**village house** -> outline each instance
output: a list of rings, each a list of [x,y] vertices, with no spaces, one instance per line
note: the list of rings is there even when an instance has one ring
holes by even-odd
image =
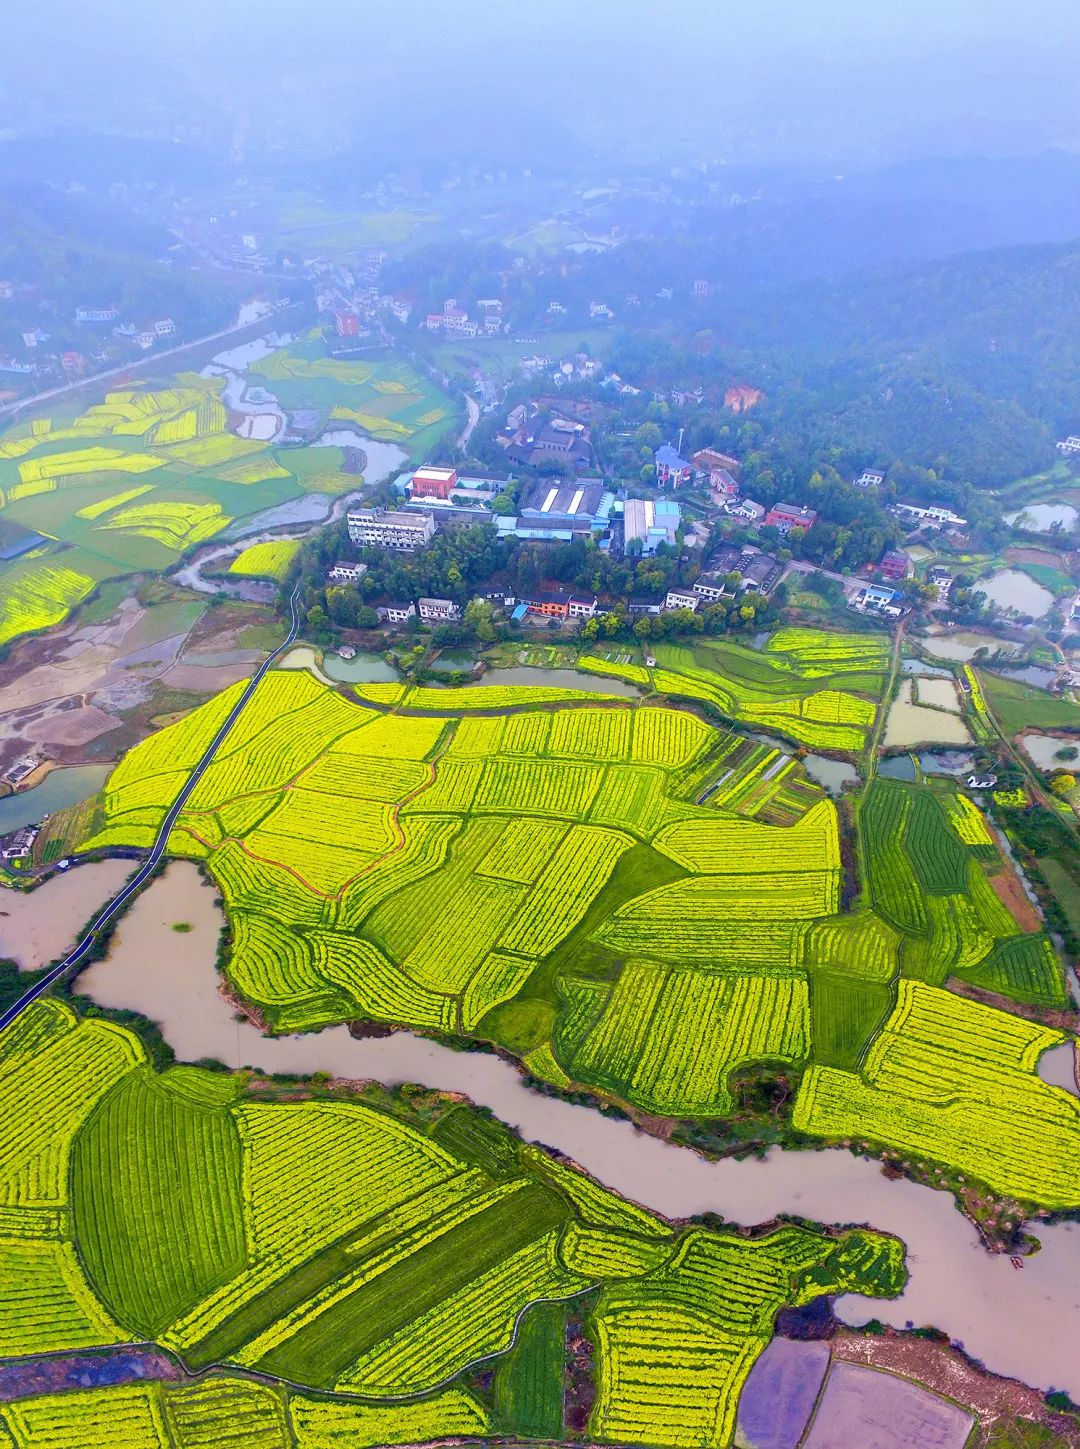
[[[967,525],[967,519],[960,516],[947,507],[940,505],[923,506],[902,502],[898,502],[891,511],[901,519],[909,519],[920,523],[951,528],[961,528]]]
[[[119,320],[119,310],[114,306],[97,307],[91,306],[78,306],[75,311],[74,319],[77,325],[110,323]]]
[[[885,474],[883,470],[867,468],[854,480],[854,486],[862,488],[881,487],[885,479]]]
[[[764,506],[749,498],[743,498],[739,500],[729,500],[725,507],[726,514],[734,518],[742,519],[753,526],[757,526],[764,520],[766,513]]]
[[[880,570],[887,580],[898,581],[905,579],[914,569],[910,558],[905,552],[898,550],[888,550],[883,555],[879,565]]]
[[[782,535],[787,535],[792,529],[798,527],[807,533],[812,528],[818,516],[816,511],[804,506],[785,503],[778,503],[771,508],[765,517],[765,526],[775,526]]]
[[[358,562],[336,561],[327,574],[328,581],[336,583],[355,583],[368,571],[368,565]]]
[[[725,470],[730,473],[736,473],[740,467],[739,461],[733,456],[713,448],[705,448],[694,453],[691,460],[697,470],[710,475],[716,471]]]
[[[934,566],[928,571],[927,580],[935,589],[938,603],[943,603],[947,601],[951,590],[955,582],[955,577],[947,568],[940,566]]]
[[[435,532],[434,516],[428,512],[405,512],[374,508],[352,510],[347,513],[347,524],[350,538],[358,547],[379,547],[401,552],[413,552],[429,543]]]
[[[876,614],[898,619],[904,612],[899,592],[885,585],[869,584],[849,601],[849,606],[858,612]]]
[[[1057,443],[1057,449],[1067,455],[1073,455],[1080,454],[1080,435],[1074,434]]]
[[[416,616],[416,605],[411,601],[384,601],[376,603],[376,615],[380,622],[389,623],[405,623],[408,619]]]
[[[701,602],[701,597],[692,590],[686,590],[678,588],[673,588],[668,590],[664,600],[663,607],[665,611],[680,609],[689,609],[692,613],[696,611]]]
[[[522,600],[529,614],[550,618],[564,619],[569,617],[570,594],[561,590],[539,590],[531,593],[526,599]]]
[[[661,596],[656,597],[630,598],[627,604],[627,611],[630,617],[653,616],[659,616],[663,610],[665,599]]]
[[[5,838],[3,849],[0,853],[5,861],[13,862],[26,860],[30,855],[31,850],[39,832],[39,827],[31,825],[20,828]]]
[[[419,616],[422,621],[452,621],[461,618],[461,612],[458,606],[451,600],[429,597],[421,597],[418,601]]]
[[[663,488],[670,484],[674,489],[687,484],[692,480],[694,469],[690,462],[683,458],[675,448],[668,444],[664,444],[654,453],[654,466],[658,484]]]

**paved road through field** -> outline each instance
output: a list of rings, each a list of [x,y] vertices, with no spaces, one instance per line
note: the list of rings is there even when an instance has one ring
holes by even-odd
[[[173,824],[227,736],[249,702],[259,683],[278,658],[293,645],[298,635],[300,622],[298,603],[300,585],[298,581],[290,600],[291,623],[287,638],[263,662],[249,681],[241,696],[194,768],[167,814],[148,856],[136,873],[101,911],[86,934],[69,954],[0,1015],[0,1031],[9,1025],[70,968],[79,964],[87,955],[103,927],[107,925],[149,878],[164,853]]]

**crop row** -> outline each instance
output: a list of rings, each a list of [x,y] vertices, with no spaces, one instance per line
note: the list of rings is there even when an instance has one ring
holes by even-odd
[[[6,1358],[77,1350],[127,1341],[131,1337],[111,1319],[87,1283],[71,1242],[54,1240],[0,1237],[0,1355]]]
[[[245,1247],[240,1185],[240,1144],[232,1119],[225,1108],[201,1105],[146,1067],[130,1074],[107,1095],[75,1139],[72,1156],[72,1219],[83,1262],[102,1301],[134,1337],[152,1338],[217,1284],[235,1275],[245,1263]]]
[[[694,873],[761,873],[836,870],[840,865],[840,849],[835,807],[828,801],[821,801],[794,826],[783,828],[761,825],[735,818],[694,819],[669,825],[656,836],[654,846]]]
[[[626,836],[582,825],[573,829],[556,851],[547,869],[530,891],[524,905],[497,942],[500,949],[538,957],[545,955],[582,920],[592,902],[603,888],[621,856],[632,844]]]
[[[509,820],[503,828],[492,848],[477,867],[477,874],[497,879],[531,885],[542,874],[559,844],[567,834],[566,822],[523,818]]]
[[[0,584],[0,646],[22,634],[48,628],[62,621],[74,606],[87,596],[94,587],[95,580],[83,572],[52,563],[47,560],[25,560],[5,573]]]
[[[65,1204],[68,1193],[68,1161],[72,1135],[100,1099],[143,1058],[136,1038],[107,1022],[98,1020],[79,1022],[68,1008],[49,1001],[4,1030],[0,1038],[0,1204],[16,1206],[44,1206]]]
[[[676,943],[683,929],[708,921],[742,926],[751,922],[788,921],[835,914],[839,898],[839,870],[789,871],[773,869],[760,872],[735,871],[723,874],[689,878],[652,890],[619,908],[613,919],[616,928],[652,927],[669,928]]]
[[[1080,1105],[1071,1094],[1042,1082],[1033,1071],[1039,1053],[1060,1039],[1060,1034],[917,982],[902,982],[896,1009],[868,1052],[861,1076],[824,1067],[807,1069],[792,1119],[800,1129],[822,1137],[864,1137],[950,1166],[1004,1194],[1052,1208],[1074,1208],[1080,1201],[1077,1184],[1080,1167]]]
[[[887,982],[893,978],[898,966],[901,937],[897,931],[873,911],[864,910],[857,913],[813,924],[807,934],[805,963],[809,967],[817,967],[872,981]]]
[[[600,1362],[598,1391],[588,1426],[591,1438],[628,1444],[663,1444],[676,1449],[699,1449],[703,1445],[731,1444],[739,1392],[765,1341],[744,1342],[674,1306],[644,1305],[596,1315],[595,1323]]]
[[[229,572],[243,577],[268,578],[277,582],[282,582],[300,545],[298,540],[267,540],[248,546],[230,563]]]
[[[272,1258],[286,1264],[298,1262],[338,1239],[346,1222],[355,1227],[462,1175],[462,1165],[427,1138],[400,1123],[361,1104],[337,1102],[304,1102],[292,1104],[243,1104],[234,1109],[243,1147],[246,1216],[251,1247],[256,1259]]]
[[[803,978],[788,976],[719,976],[687,971],[669,971],[649,964],[631,963],[625,966],[602,1017],[568,1063],[577,1078],[608,1084],[646,1110],[680,1117],[725,1115],[732,1110],[728,1082],[732,1070],[757,1061],[799,1061],[808,1055],[810,1034],[807,984]]]
[[[484,1407],[466,1391],[454,1388],[413,1403],[381,1405],[329,1400],[283,1390],[245,1380],[217,1376],[203,1383],[190,1385],[161,1382],[140,1382],[41,1395],[0,1406],[0,1439],[16,1449],[330,1449],[341,1444],[356,1449],[472,1438],[492,1432]]]
[[[529,978],[534,968],[532,963],[493,953],[488,955],[478,968],[462,992],[460,1007],[462,1028],[469,1032],[474,1031],[488,1011],[514,997]]]
[[[984,817],[972,800],[966,795],[957,791],[949,793],[946,799],[946,808],[950,824],[961,841],[968,846],[992,846],[994,842]]]
[[[648,908],[617,913],[603,923],[594,938],[616,952],[648,955],[656,959],[722,969],[749,970],[786,970],[800,966],[806,923],[787,918],[787,912],[780,912],[777,919],[758,918],[730,919],[720,910],[693,920],[656,920]]]
[[[427,918],[426,926],[418,942],[403,960],[402,966],[409,976],[427,989],[457,996],[463,991],[491,949],[500,946],[521,950],[512,925],[529,898],[535,897],[537,888],[530,893],[527,887],[506,882],[474,877],[466,891]]]
[[[617,663],[600,657],[589,655],[580,655],[576,667],[585,672],[624,679],[648,688],[650,684],[650,675],[648,669],[641,665],[630,663]]]
[[[533,686],[525,685],[505,686],[492,684],[453,688],[434,686],[412,688],[401,702],[407,708],[445,713],[558,703],[585,703],[618,698],[594,693],[550,686]],[[379,698],[369,692],[369,686],[362,684],[354,687],[360,698]]]

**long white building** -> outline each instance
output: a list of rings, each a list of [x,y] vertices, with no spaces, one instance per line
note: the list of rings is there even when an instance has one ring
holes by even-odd
[[[425,546],[435,534],[434,516],[430,512],[397,511],[377,509],[357,509],[347,513],[347,525],[351,540],[359,547],[380,547],[402,552],[412,552]]]

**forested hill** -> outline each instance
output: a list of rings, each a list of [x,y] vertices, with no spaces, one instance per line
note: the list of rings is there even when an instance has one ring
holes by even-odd
[[[63,194],[51,187],[34,183],[0,181],[0,277],[20,288],[15,297],[0,304],[0,351],[19,348],[22,332],[40,324],[59,343],[77,305],[111,303],[120,307],[122,317],[141,326],[156,316],[172,316],[181,335],[196,335],[230,319],[236,307],[235,289],[218,279],[180,270],[161,262],[170,238],[163,229],[144,223],[118,206]]]
[[[768,399],[758,418],[784,451],[805,457],[831,454],[884,464],[900,459],[976,485],[999,485],[1052,463],[1055,438],[1080,427],[1080,242],[968,253],[902,270],[716,296],[684,344],[669,349],[642,335],[622,338],[616,363],[628,375],[645,372],[710,383],[737,380],[763,388]]]

